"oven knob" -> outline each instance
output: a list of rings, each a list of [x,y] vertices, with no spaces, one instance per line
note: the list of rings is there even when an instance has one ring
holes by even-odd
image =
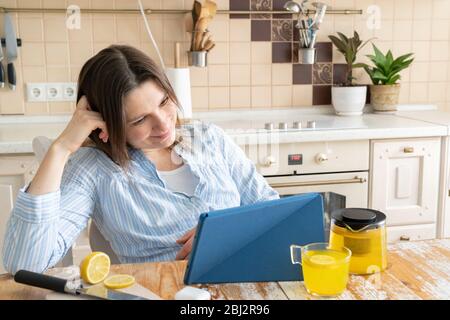
[[[269,156],[265,158],[264,165],[267,167],[269,167],[275,164],[276,164],[276,160],[273,156]]]
[[[265,129],[271,131],[275,128],[274,127],[273,123],[266,123],[265,125]]]
[[[293,128],[296,129],[302,129],[302,123],[300,122],[293,122]]]
[[[317,154],[315,159],[317,163],[319,163],[320,164],[325,162],[328,161],[328,156],[325,154],[323,153],[319,153],[321,154]]]
[[[280,122],[279,125],[279,129],[282,130],[287,130],[288,128],[288,126],[286,122]]]
[[[307,124],[307,128],[315,129],[316,127],[316,121],[315,121],[311,120],[313,121],[308,121]]]

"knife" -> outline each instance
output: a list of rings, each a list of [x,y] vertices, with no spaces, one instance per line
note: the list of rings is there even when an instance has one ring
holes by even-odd
[[[7,68],[8,78],[9,85],[10,89],[14,91],[16,88],[16,73],[13,62],[17,59],[17,40],[16,35],[14,29],[14,25],[10,14],[6,13],[4,19],[4,26],[6,42],[6,54],[8,62]]]
[[[5,73],[4,68],[2,62],[4,58],[3,53],[3,49],[0,43],[0,88],[4,88],[5,84]]]
[[[66,293],[74,295],[81,295],[103,300],[149,300],[145,298],[109,289],[100,284],[95,286],[85,288],[76,284],[76,282],[71,281],[25,270],[19,270],[14,276],[14,280],[18,283],[24,284],[55,291],[62,293]]]

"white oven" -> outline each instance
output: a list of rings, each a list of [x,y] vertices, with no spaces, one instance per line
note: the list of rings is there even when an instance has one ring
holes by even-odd
[[[304,143],[270,144],[263,144],[245,145],[245,153],[256,165],[258,170],[267,180],[271,186],[279,192],[281,196],[286,196],[310,192],[329,193],[331,192],[343,196],[340,203],[347,207],[360,207],[367,208],[368,202],[369,140],[356,141],[308,142]]]

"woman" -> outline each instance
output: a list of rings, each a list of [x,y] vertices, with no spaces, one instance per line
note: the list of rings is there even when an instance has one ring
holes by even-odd
[[[129,46],[111,46],[90,59],[81,70],[78,83],[78,103],[72,118],[63,132],[52,144],[31,184],[20,190],[7,227],[3,254],[5,267],[11,274],[21,269],[42,272],[56,264],[64,255],[91,218],[123,264],[180,259],[186,259],[191,249],[197,221],[200,213],[278,198],[278,194],[270,187],[241,150],[217,126],[202,124],[180,126],[178,120],[178,101],[163,71],[145,54]],[[89,136],[94,146],[81,147]]]

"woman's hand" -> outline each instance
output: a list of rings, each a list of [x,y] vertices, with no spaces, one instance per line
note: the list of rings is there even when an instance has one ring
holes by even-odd
[[[196,232],[196,228],[193,228],[184,235],[179,239],[176,242],[181,245],[183,245],[176,257],[176,260],[185,260],[191,252],[194,238]]]
[[[99,137],[105,144],[109,138],[105,122],[104,122],[100,113],[91,111],[87,99],[84,95],[78,103],[75,111],[69,123],[65,129],[55,141],[54,144],[62,148],[70,154],[71,154],[78,150],[91,133],[93,131],[100,128],[102,131],[99,136]]]

